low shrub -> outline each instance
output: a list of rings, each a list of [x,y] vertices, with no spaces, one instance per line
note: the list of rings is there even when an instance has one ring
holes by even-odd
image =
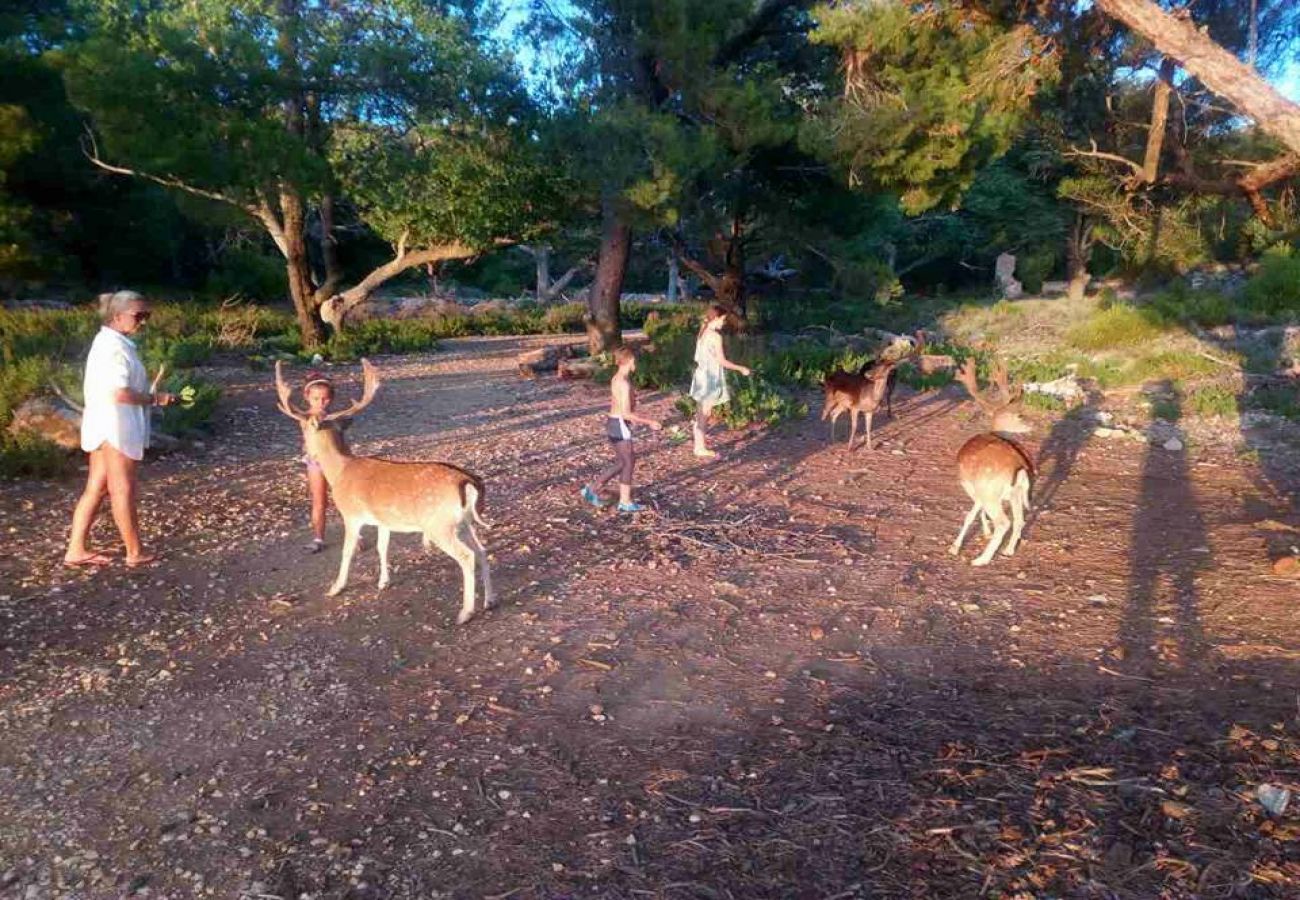
[[[1300,400],[1294,387],[1281,385],[1266,385],[1258,388],[1250,394],[1248,402],[1250,408],[1255,409],[1292,420],[1300,420]]]
[[[0,432],[0,478],[53,478],[69,474],[74,468],[75,456],[61,447],[30,432],[22,432],[16,435]]]
[[[174,374],[165,378],[161,389],[178,395],[187,388],[193,389],[192,402],[188,405],[179,402],[161,409],[158,427],[165,433],[178,437],[211,431],[213,417],[223,392],[218,385],[199,379],[187,379],[180,375]]]
[[[1158,312],[1148,309],[1140,309],[1125,305],[1116,305],[1095,311],[1089,318],[1070,329],[1066,336],[1068,345],[1084,351],[1097,351],[1136,346],[1158,338],[1166,329],[1166,325]]]
[[[1300,312],[1300,255],[1275,249],[1264,256],[1259,269],[1246,284],[1242,295],[1244,305],[1251,311],[1271,316],[1293,316]]]
[[[790,392],[758,374],[746,377],[728,373],[730,401],[714,409],[714,416],[730,429],[741,429],[757,425],[772,427],[788,420],[805,417],[808,413],[807,404],[793,396]],[[687,418],[693,418],[696,411],[696,402],[686,394],[675,400],[675,408]]]
[[[1238,415],[1239,411],[1236,390],[1223,385],[1209,385],[1193,389],[1186,399],[1186,407],[1194,414],[1205,417],[1230,417]]]
[[[333,335],[322,351],[325,356],[334,361],[350,361],[361,357],[389,353],[411,353],[432,350],[438,338],[445,336],[446,319],[439,316],[425,319],[374,319],[356,323]]]
[[[0,367],[0,431],[4,430],[12,419],[14,411],[27,399],[42,389],[57,369],[57,362],[49,356],[40,355],[23,358]]]
[[[1228,297],[1218,292],[1207,290],[1193,291],[1182,282],[1178,282],[1172,287],[1154,296],[1148,303],[1165,320],[1187,322],[1206,327],[1215,327],[1243,318],[1242,313]]]
[[[212,337],[205,334],[196,334],[175,338],[146,334],[141,343],[140,349],[142,360],[150,371],[154,371],[161,365],[166,364],[171,370],[192,368],[208,361],[214,349]]]

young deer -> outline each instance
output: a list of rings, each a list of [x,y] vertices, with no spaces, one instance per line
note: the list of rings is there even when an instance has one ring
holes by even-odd
[[[957,456],[959,476],[963,488],[974,503],[949,551],[953,556],[958,554],[968,531],[978,515],[984,536],[992,535],[984,551],[972,563],[975,567],[988,565],[1010,529],[1010,539],[1003,553],[1008,556],[1013,554],[1021,538],[1025,512],[1030,507],[1030,495],[1035,469],[1028,455],[1016,442],[1002,435],[1027,433],[1032,429],[1021,418],[1017,410],[1023,391],[1009,388],[1006,367],[1000,362],[994,366],[992,381],[998,390],[998,397],[992,400],[979,390],[974,359],[968,359],[959,371],[957,379],[976,403],[991,418],[992,430],[969,439],[960,449]],[[1011,514],[1009,520],[1004,507],[1009,505]]]
[[[475,533],[474,526],[491,527],[480,517],[479,506],[485,490],[481,478],[450,464],[431,462],[400,462],[351,455],[332,421],[357,414],[372,401],[379,386],[379,376],[368,360],[362,360],[364,377],[362,397],[347,408],[316,418],[293,406],[290,387],[284,381],[279,363],[275,366],[279,410],[302,425],[309,455],[319,462],[344,523],[345,536],[339,573],[327,595],[333,596],[344,590],[362,526],[377,526],[380,564],[379,590],[389,584],[388,550],[391,533],[422,533],[425,547],[436,546],[459,563],[463,576],[463,603],[456,623],[463,624],[475,615],[476,564],[482,575],[485,609],[495,605],[486,550]]]
[[[825,400],[821,419],[831,421],[831,440],[833,444],[837,419],[845,412],[849,412],[851,424],[849,450],[853,448],[857,427],[857,418],[860,413],[865,418],[867,450],[872,450],[872,431],[873,415],[883,402],[892,419],[892,395],[897,377],[897,368],[907,357],[893,360],[877,359],[867,363],[856,373],[837,371],[827,376],[823,383]],[[924,350],[924,334],[918,331],[910,356],[919,355]]]

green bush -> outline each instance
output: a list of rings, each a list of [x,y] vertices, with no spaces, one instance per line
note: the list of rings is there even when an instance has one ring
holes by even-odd
[[[57,364],[50,356],[31,356],[0,367],[0,431],[7,427],[13,416],[14,411],[28,398],[42,389],[57,369]]]
[[[1189,322],[1206,327],[1213,327],[1244,318],[1230,298],[1216,291],[1208,290],[1195,291],[1182,282],[1178,282],[1171,287],[1157,294],[1149,302],[1149,306],[1165,320]]]
[[[678,312],[665,316],[652,316],[647,318],[644,326],[651,346],[639,356],[637,369],[633,381],[638,388],[661,389],[686,386],[692,375],[695,343],[698,331],[698,317],[688,312]]]
[[[731,428],[743,428],[752,425],[774,426],[786,420],[807,416],[808,411],[807,404],[791,396],[789,392],[757,373],[748,377],[728,373],[730,400],[719,409],[722,419]]]
[[[0,478],[54,478],[67,474],[73,470],[75,456],[57,445],[29,432],[25,432],[15,435],[0,432]]]
[[[1292,420],[1300,420],[1300,400],[1294,387],[1279,385],[1270,385],[1258,388],[1250,395],[1249,402],[1250,407]]]
[[[213,340],[209,335],[198,334],[175,338],[169,338],[147,334],[141,344],[141,358],[151,372],[164,363],[172,370],[195,367],[208,361],[213,351]]]
[[[1099,309],[1086,320],[1070,329],[1066,336],[1067,342],[1075,348],[1086,351],[1096,351],[1136,346],[1158,338],[1165,331],[1166,325],[1156,310],[1140,309],[1125,305],[1116,305],[1106,309]]]
[[[1254,312],[1271,316],[1300,314],[1300,256],[1282,251],[1272,251],[1262,258],[1259,270],[1247,283],[1243,292],[1243,301],[1246,307]]]
[[[789,392],[758,374],[748,377],[728,373],[730,398],[727,403],[715,408],[714,415],[730,429],[741,429],[756,425],[771,427],[791,419],[805,417],[808,413],[807,404],[792,396]],[[675,400],[675,406],[686,418],[693,418],[696,411],[696,402],[686,394]]]
[[[20,359],[35,356],[58,357],[84,352],[100,327],[98,318],[91,309],[61,310],[6,310],[0,306],[0,361],[9,366]]]
[[[1023,285],[1025,291],[1030,294],[1037,294],[1041,292],[1044,281],[1048,279],[1057,265],[1058,251],[1050,245],[1023,252],[1017,257],[1016,274]]]
[[[411,353],[432,350],[438,338],[444,336],[446,320],[442,316],[424,319],[373,319],[354,324],[332,336],[322,353],[332,360],[343,361],[353,360],[359,357],[390,353]]]
[[[178,394],[187,387],[194,389],[192,405],[188,406],[178,403],[162,408],[158,424],[161,431],[174,436],[184,436],[211,430],[213,416],[222,394],[221,388],[212,383],[196,379],[188,379],[174,374],[165,378],[161,389],[167,392]]]

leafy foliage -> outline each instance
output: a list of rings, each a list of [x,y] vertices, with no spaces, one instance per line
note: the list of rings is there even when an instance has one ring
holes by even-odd
[[[835,47],[842,56],[843,97],[827,105],[828,118],[805,132],[805,140],[822,155],[835,159],[854,177],[899,194],[904,209],[913,215],[940,206],[954,206],[982,167],[1006,151],[1025,119],[1036,93],[1055,77],[1055,60],[1046,50],[1045,40],[1027,24],[1005,29],[956,1],[919,4],[887,3],[823,5],[814,12],[819,24],[812,40]]]
[[[1294,315],[1300,311],[1300,254],[1278,250],[1265,255],[1258,272],[1246,285],[1243,297],[1245,303],[1251,310],[1269,315],[1287,314]]]

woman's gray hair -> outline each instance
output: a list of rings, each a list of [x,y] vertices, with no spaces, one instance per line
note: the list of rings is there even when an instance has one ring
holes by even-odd
[[[129,290],[120,291],[100,294],[97,298],[102,321],[106,324],[110,323],[120,314],[126,311],[132,303],[145,302],[145,298],[140,293]]]

